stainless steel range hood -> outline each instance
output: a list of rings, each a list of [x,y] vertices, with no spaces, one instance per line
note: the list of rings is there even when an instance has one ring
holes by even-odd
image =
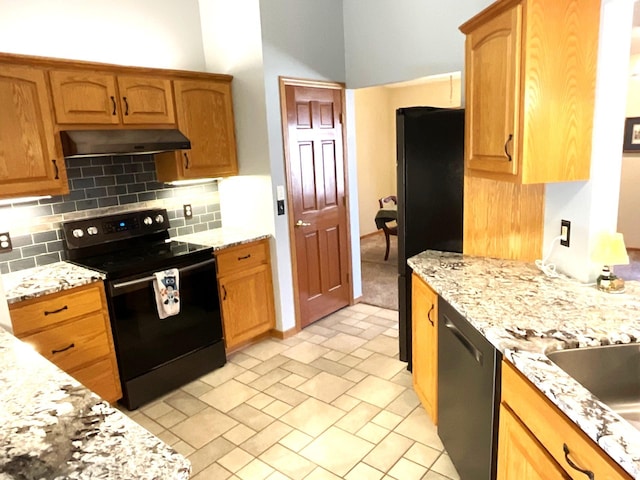
[[[146,129],[142,130],[78,130],[60,131],[63,150],[65,158],[74,158],[94,156],[108,156],[155,153],[177,150],[190,149],[191,145],[189,139],[176,129]]]

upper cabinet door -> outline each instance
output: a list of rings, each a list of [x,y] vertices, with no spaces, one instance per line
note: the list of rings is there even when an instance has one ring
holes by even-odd
[[[191,150],[181,152],[180,171],[182,178],[199,178],[234,175],[238,173],[233,111],[230,84],[226,82],[207,81],[175,80],[174,85],[178,128],[191,140]]]
[[[54,137],[53,124],[53,116],[50,107],[45,72],[31,67],[2,64],[0,68],[0,152],[0,197],[5,198],[29,195],[56,194],[68,193],[68,187],[64,160],[59,143]]]
[[[171,81],[167,79],[158,79],[141,77],[117,76],[119,94],[120,112],[123,124],[175,124],[175,118],[173,100],[171,89]]]
[[[116,88],[115,76],[111,74],[82,71],[49,71],[55,113],[56,123],[61,124],[120,124],[119,103]]]

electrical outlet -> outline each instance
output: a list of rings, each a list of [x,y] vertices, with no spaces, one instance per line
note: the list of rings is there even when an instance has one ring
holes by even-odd
[[[191,219],[193,216],[192,208],[190,204],[187,204],[183,205],[183,210],[185,219]]]
[[[561,237],[560,244],[566,247],[570,247],[570,238],[571,226],[571,222],[567,220],[561,220]]]
[[[8,252],[12,251],[12,245],[10,236],[9,232],[4,232],[6,233],[0,233],[0,253],[8,253]]]

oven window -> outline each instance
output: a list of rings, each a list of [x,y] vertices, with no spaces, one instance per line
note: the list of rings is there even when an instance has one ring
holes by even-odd
[[[210,345],[222,339],[222,330],[220,309],[214,263],[210,263],[206,267],[185,271],[181,270],[179,277],[180,313],[163,319],[158,317],[152,281],[139,282],[125,288],[111,289],[109,304],[121,379],[125,381],[130,380],[181,356]]]

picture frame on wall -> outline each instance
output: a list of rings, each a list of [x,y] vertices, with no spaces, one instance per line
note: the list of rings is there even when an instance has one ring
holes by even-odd
[[[626,119],[625,126],[624,141],[623,148],[623,152],[640,152],[640,117],[631,117]]]

